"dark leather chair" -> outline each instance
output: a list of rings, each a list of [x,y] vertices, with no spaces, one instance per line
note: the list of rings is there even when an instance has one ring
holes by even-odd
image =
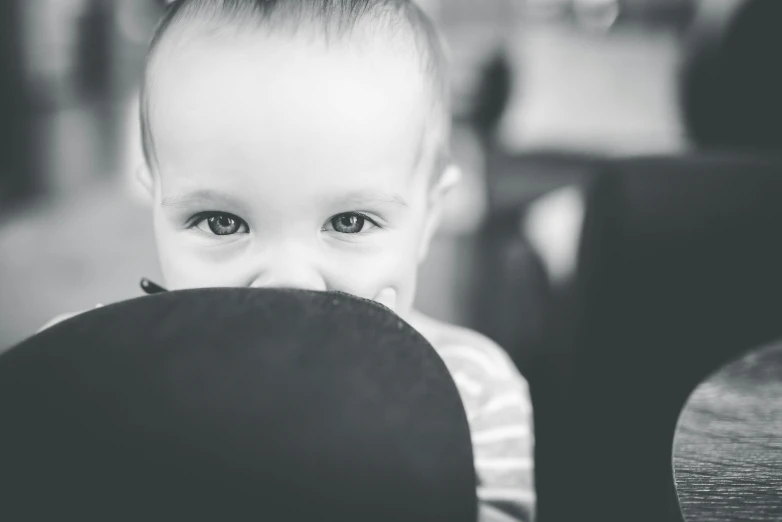
[[[771,78],[782,16],[782,4],[773,0],[742,0],[711,19],[712,25],[696,28],[682,76],[682,106],[686,127],[695,144],[702,149],[679,156],[583,161],[568,184],[581,192],[586,210],[575,279],[552,291],[546,302],[542,330],[533,346],[508,345],[530,383],[536,422],[536,472],[539,522],[594,518],[602,520],[677,520],[680,516],[672,490],[671,445],[677,415],[692,388],[722,362],[744,350],[782,336],[779,306],[781,297],[782,257],[777,239],[782,231],[782,141],[778,77]],[[517,266],[493,273],[496,280],[521,281]],[[505,236],[505,244],[525,245],[517,229]],[[718,6],[703,2],[704,9]]]
[[[546,474],[559,476],[559,483],[548,497],[559,496],[560,504],[547,504],[546,520],[598,519],[604,521],[661,521],[680,517],[673,493],[671,461],[672,438],[679,412],[692,389],[722,363],[744,351],[782,336],[782,161],[715,154],[702,156],[638,158],[614,161],[592,177],[585,190],[587,208],[570,315],[563,317],[558,364],[566,366],[558,421],[538,428],[537,437],[552,437],[558,447],[558,459],[548,459]]]
[[[596,155],[554,150],[539,150],[515,155],[495,155],[491,164],[490,213],[476,239],[474,254],[479,271],[473,292],[472,326],[496,341],[506,350],[528,382],[533,407],[535,431],[535,477],[537,493],[537,517],[540,522],[549,521],[566,502],[560,490],[562,478],[560,432],[559,428],[566,399],[565,391],[568,375],[570,346],[562,338],[565,318],[573,305],[572,284],[560,281],[549,271],[544,258],[525,234],[525,223],[529,221],[529,212],[545,195],[570,187],[583,187],[603,163]]]
[[[94,310],[44,331],[0,356],[0,520],[80,520],[85,521],[136,520],[317,521],[474,522],[476,518],[476,482],[469,429],[459,394],[443,362],[420,335],[382,306],[340,294],[258,289],[209,289],[174,292],[149,296]]]
[[[686,42],[681,72],[680,95],[683,119],[693,143],[700,149],[717,150],[739,150],[750,152],[782,149],[782,76],[778,72],[778,50],[782,45],[782,4],[776,0],[730,0],[718,2],[700,2],[700,12]]]

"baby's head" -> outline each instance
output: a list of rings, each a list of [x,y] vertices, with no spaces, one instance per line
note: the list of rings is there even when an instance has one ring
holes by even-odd
[[[384,302],[405,316],[413,301],[417,267],[436,227],[444,194],[457,177],[448,155],[450,118],[447,74],[440,41],[429,19],[410,0],[180,0],[171,6],[152,43],[142,95],[142,129],[147,166],[141,178],[153,196],[155,232],[163,274],[170,289],[216,286],[272,286],[341,291]]]

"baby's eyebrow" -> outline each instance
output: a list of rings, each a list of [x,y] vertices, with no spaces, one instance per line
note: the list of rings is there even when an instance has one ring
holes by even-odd
[[[348,193],[344,198],[340,198],[341,201],[356,205],[360,205],[383,204],[406,208],[408,205],[405,199],[400,195],[396,193],[371,190]]]
[[[207,189],[196,190],[164,197],[161,202],[161,206],[167,208],[186,208],[204,206],[218,206],[232,208],[243,208],[242,201],[226,193]],[[399,193],[371,190],[363,190],[346,194],[338,198],[339,205],[364,206],[381,205],[402,208],[409,207],[406,201]]]
[[[181,193],[166,197],[161,200],[161,206],[172,208],[176,208],[209,205],[216,205],[232,207],[238,207],[242,206],[241,201],[230,195],[219,191],[202,189],[194,191]]]

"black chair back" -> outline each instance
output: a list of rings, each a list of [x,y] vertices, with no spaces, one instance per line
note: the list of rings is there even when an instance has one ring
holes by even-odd
[[[101,308],[52,327],[0,356],[0,517],[4,520],[204,520],[367,521],[474,522],[476,517],[476,482],[468,423],[459,394],[444,363],[421,336],[384,307],[341,294],[260,289],[209,289],[163,293]]]

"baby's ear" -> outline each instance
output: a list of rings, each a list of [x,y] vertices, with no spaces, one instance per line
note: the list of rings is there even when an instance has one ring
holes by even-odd
[[[429,193],[429,208],[424,232],[419,250],[419,261],[422,261],[427,255],[432,238],[439,227],[445,205],[446,196],[457,186],[461,179],[462,173],[460,168],[454,164],[449,164],[443,171],[431,187]]]
[[[441,205],[444,198],[454,187],[458,185],[461,180],[462,174],[461,170],[456,164],[449,164],[441,174],[439,178],[434,184],[431,189],[430,196],[430,205]]]
[[[144,162],[137,168],[136,175],[136,180],[143,189],[144,194],[148,196],[151,200],[154,194],[154,181],[152,173],[146,162]]]

